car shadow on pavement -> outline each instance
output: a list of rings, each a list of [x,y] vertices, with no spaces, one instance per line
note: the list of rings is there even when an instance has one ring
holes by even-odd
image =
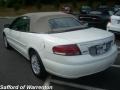
[[[89,87],[87,86],[91,87],[103,89],[112,90],[120,90],[120,85],[119,87],[120,79],[120,68],[112,67],[110,67],[110,68],[106,70],[106,71],[91,75],[82,77],[77,79],[69,79],[61,78],[56,76],[52,76],[53,81],[54,80],[58,80],[63,81],[69,83],[73,83],[79,85],[83,85]],[[82,88],[79,90],[83,90],[82,89],[84,90],[86,88]],[[55,84],[54,82],[53,85]],[[66,88],[65,90],[67,90]],[[76,88],[75,90],[77,90]],[[56,87],[57,89],[57,86]]]

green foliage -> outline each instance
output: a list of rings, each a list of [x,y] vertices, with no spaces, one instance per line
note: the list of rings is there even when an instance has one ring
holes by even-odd
[[[72,2],[72,4],[73,8],[77,8],[77,2],[74,0]]]
[[[101,0],[101,4],[103,5],[107,4],[107,0]]]
[[[13,5],[14,10],[16,11],[20,10],[21,7],[20,4],[17,3]]]
[[[40,8],[44,5],[48,5],[46,4],[50,5],[54,5],[55,9],[58,9],[61,3],[62,4],[68,4],[66,3],[73,5],[71,6],[75,9],[79,8],[77,6],[77,4],[82,2],[86,5],[92,6],[96,6],[100,3],[101,4],[106,4],[110,1],[108,0],[98,0],[100,1],[92,0],[0,0],[0,7],[14,8],[14,10],[18,10],[26,6],[34,6],[38,8],[38,9],[42,9]],[[115,0],[112,2],[119,2],[120,5],[120,0]],[[96,2],[97,5],[95,5]]]
[[[58,9],[59,9],[60,5],[60,1],[59,0],[55,0],[54,5],[55,8]]]
[[[10,8],[13,7],[14,4],[16,4],[16,0],[6,0],[6,4],[5,2],[6,6],[6,7]]]
[[[40,10],[42,8],[42,4],[41,4],[40,0],[38,0],[36,3],[37,10],[38,8]]]
[[[93,5],[94,0],[86,0],[87,4],[87,5],[92,7]]]
[[[5,4],[6,6],[6,7],[10,8],[14,8],[15,11],[19,10],[24,4],[24,0],[6,0]]]
[[[0,7],[4,7],[5,5],[5,1],[4,0],[0,0]]]

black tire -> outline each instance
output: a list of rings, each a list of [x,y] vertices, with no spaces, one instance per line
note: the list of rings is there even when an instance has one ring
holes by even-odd
[[[9,44],[5,35],[3,35],[4,45],[6,49],[11,49],[11,46]]]
[[[35,76],[37,76],[39,78],[45,79],[47,75],[47,73],[43,64],[40,57],[37,52],[33,51],[32,52],[30,55],[31,65],[31,67],[33,72]],[[36,66],[35,65],[36,63]],[[35,69],[36,68],[36,71]]]

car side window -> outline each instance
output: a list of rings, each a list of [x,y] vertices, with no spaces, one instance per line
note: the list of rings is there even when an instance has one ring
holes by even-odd
[[[13,20],[13,22],[10,26],[10,29],[16,30],[17,31],[28,32],[29,30],[30,21],[29,18],[24,16],[24,17],[17,18],[14,22]]]

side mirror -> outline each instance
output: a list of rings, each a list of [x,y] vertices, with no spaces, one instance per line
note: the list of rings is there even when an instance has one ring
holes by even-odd
[[[9,28],[10,24],[6,24],[5,23],[4,28]]]

